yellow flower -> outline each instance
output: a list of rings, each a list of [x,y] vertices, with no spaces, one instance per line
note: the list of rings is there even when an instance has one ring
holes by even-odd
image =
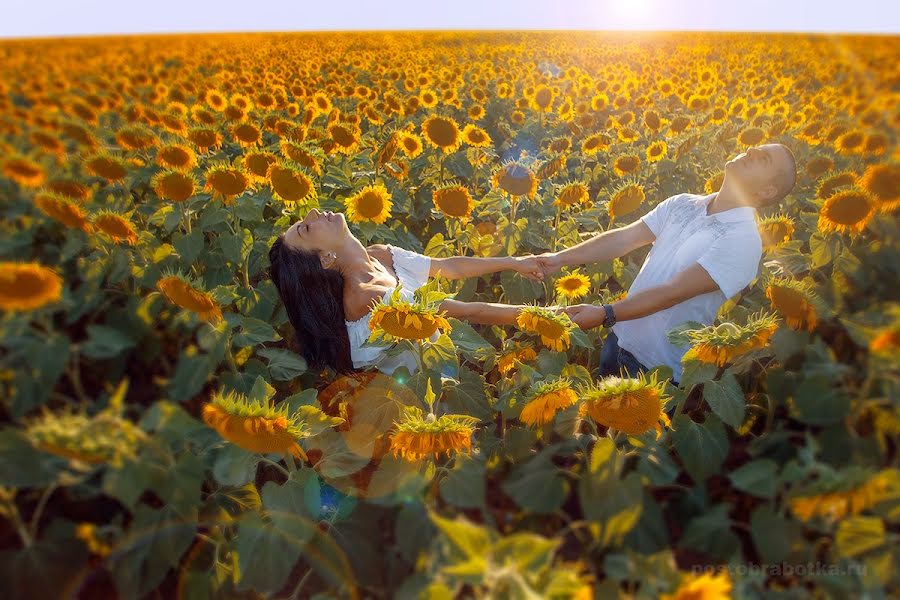
[[[422,123],[422,134],[429,143],[437,148],[441,149],[445,154],[449,154],[458,149],[461,143],[462,139],[458,126],[454,119],[436,115],[432,115]]]
[[[46,305],[60,300],[62,288],[62,279],[54,270],[35,262],[5,262],[0,262],[0,308],[11,311],[25,311],[38,309]]]
[[[447,216],[463,219],[468,219],[474,209],[475,205],[469,191],[465,186],[459,185],[448,185],[435,190],[433,196],[434,205],[442,211]]]
[[[826,199],[833,195],[839,188],[847,186],[852,186],[856,184],[858,179],[855,173],[848,171],[843,171],[830,175],[822,180],[817,187],[816,197],[822,199]]]
[[[743,326],[728,322],[695,330],[685,331],[693,346],[683,357],[683,361],[695,358],[702,362],[722,366],[755,349],[765,347],[777,329],[777,316],[761,312],[751,315]]]
[[[879,333],[869,342],[869,352],[888,355],[895,354],[900,346],[900,323],[896,323],[879,331]]]
[[[232,203],[235,198],[245,192],[249,185],[249,178],[242,170],[232,167],[227,163],[221,162],[216,162],[209,165],[206,172],[206,181],[205,190],[212,191],[214,196],[221,197],[224,203],[228,204]]]
[[[578,398],[576,394],[571,387],[571,381],[567,378],[559,378],[552,381],[542,383],[534,387],[520,414],[519,419],[524,423],[530,426],[541,426],[552,421],[557,412],[575,404]]]
[[[471,452],[471,438],[478,419],[468,415],[443,415],[437,418],[433,412],[426,415],[419,407],[405,405],[400,421],[395,424],[396,432],[390,435],[390,448],[393,455],[409,461],[415,461],[428,457],[439,458],[443,453],[449,457],[453,452]]]
[[[776,214],[761,219],[758,224],[758,230],[763,244],[763,248],[767,250],[776,247],[785,242],[789,241],[795,230],[793,219],[787,215],[781,214]]]
[[[177,170],[168,169],[158,173],[151,179],[151,185],[159,198],[167,199],[176,202],[183,202],[189,199],[195,194],[197,183],[194,177],[189,173]]]
[[[127,167],[125,161],[110,154],[101,152],[90,157],[84,163],[85,168],[92,174],[103,178],[110,182],[122,181],[127,173]]]
[[[582,153],[586,156],[591,156],[599,152],[608,150],[613,141],[611,137],[608,134],[600,132],[591,135],[584,139],[581,146]]]
[[[578,204],[586,204],[589,200],[589,192],[588,188],[585,184],[578,182],[573,182],[562,186],[554,202],[555,205],[563,208]]]
[[[662,411],[664,382],[657,383],[655,371],[648,380],[642,372],[638,378],[610,376],[584,387],[580,394],[584,401],[579,410],[579,415],[588,414],[593,420],[602,425],[626,432],[630,435],[640,435],[656,427],[658,439],[662,431],[659,421],[668,426],[670,422],[667,415]]]
[[[824,232],[833,231],[854,235],[863,231],[869,221],[875,213],[877,208],[876,202],[872,195],[860,188],[851,188],[839,191],[827,198],[820,211],[818,222],[818,228]]]
[[[356,194],[345,200],[348,218],[352,223],[371,222],[378,224],[383,224],[391,214],[392,205],[391,194],[382,184],[375,184],[366,186]]]
[[[299,411],[289,416],[287,404],[283,403],[277,407],[261,401],[250,402],[247,397],[231,390],[224,394],[221,390],[214,393],[211,401],[203,406],[202,413],[203,421],[218,432],[220,436],[232,443],[250,452],[261,453],[288,453],[305,461],[307,456],[296,440],[309,436],[312,432],[302,418],[305,413]],[[341,417],[326,417],[333,425],[344,421]]]
[[[570,300],[574,300],[582,297],[590,291],[590,281],[588,277],[578,272],[574,272],[558,279],[555,286],[556,292]]]
[[[809,332],[814,330],[818,320],[820,311],[818,298],[810,284],[783,278],[773,278],[765,290],[766,297],[770,300],[772,308],[776,309],[783,316],[789,327],[798,330],[805,327]]]
[[[82,208],[77,202],[70,198],[54,193],[41,192],[36,195],[33,201],[35,206],[52,218],[70,228],[77,228],[89,233],[94,230]]]
[[[651,143],[646,152],[647,159],[649,163],[657,162],[665,157],[667,153],[667,146],[666,142],[661,140]]]
[[[121,215],[106,209],[96,212],[93,218],[92,224],[95,230],[100,230],[111,238],[116,243],[126,243],[134,246],[138,241],[138,235],[130,221]]]
[[[286,202],[304,202],[316,197],[316,189],[311,179],[290,161],[280,161],[268,166],[267,177],[274,196]]]
[[[517,198],[526,195],[530,198],[534,198],[537,188],[538,181],[534,173],[527,167],[515,162],[510,162],[496,169],[492,179],[494,187],[501,189],[512,197]]]
[[[646,197],[643,186],[636,183],[625,183],[616,189],[607,205],[607,212],[611,222],[638,209],[644,201]]]
[[[20,186],[32,188],[40,186],[45,181],[45,174],[41,165],[25,157],[14,155],[3,160],[2,167],[2,171],[5,176],[19,184]]]
[[[869,166],[860,178],[859,185],[876,199],[879,210],[883,212],[889,212],[900,208],[900,165],[894,164],[879,164]]]
[[[412,340],[422,340],[430,338],[439,329],[444,332],[449,332],[451,328],[450,324],[444,317],[444,313],[431,306],[418,302],[410,302],[400,298],[398,287],[386,303],[383,298],[373,306],[369,323],[371,334],[370,339],[374,340],[382,336],[389,340],[396,338]]]
[[[157,151],[156,162],[160,165],[167,168],[189,171],[193,169],[197,164],[197,159],[192,149],[186,145],[178,144],[173,144],[162,147]]]
[[[468,124],[463,128],[462,135],[463,141],[470,146],[475,147],[487,147],[491,146],[492,142],[490,135],[483,129],[472,124]]]
[[[664,594],[660,596],[660,600],[731,600],[732,584],[728,571],[723,570],[717,574],[708,573],[687,575],[685,579],[672,594]]]
[[[574,325],[566,313],[558,313],[546,308],[537,306],[525,306],[520,309],[516,321],[518,327],[524,331],[540,335],[541,341],[545,347],[558,352],[566,350],[570,343],[570,331]]]
[[[221,309],[215,301],[208,293],[196,288],[186,277],[180,275],[167,273],[157,282],[157,287],[167,298],[171,302],[197,314],[199,318],[210,321],[222,319]]]
[[[870,476],[864,471],[853,470],[845,474],[846,479],[835,481],[816,482],[807,489],[798,493],[789,499],[790,511],[800,520],[806,522],[818,517],[831,522],[837,521],[849,515],[856,515],[878,503],[889,496],[895,497],[900,491],[900,471],[894,468],[886,468],[875,474]]]
[[[639,157],[635,155],[624,155],[617,158],[614,163],[614,172],[619,176],[623,176],[635,172],[640,166],[641,162]]]
[[[343,154],[350,155],[355,153],[359,145],[360,132],[356,127],[348,123],[334,123],[328,126],[328,134],[333,144],[332,151]]]
[[[505,352],[500,355],[497,361],[497,367],[499,372],[504,375],[508,374],[515,366],[516,361],[524,362],[534,360],[537,356],[532,347],[519,347]]]

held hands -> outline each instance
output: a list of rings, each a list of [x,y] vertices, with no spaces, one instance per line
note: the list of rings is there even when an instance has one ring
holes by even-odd
[[[582,304],[566,307],[563,309],[570,318],[576,324],[582,329],[590,329],[601,325],[606,318],[606,312],[602,305]]]
[[[543,282],[544,278],[558,270],[561,266],[555,253],[545,253],[540,255],[525,255],[517,257],[513,257],[513,262],[512,269],[529,279],[536,282]]]

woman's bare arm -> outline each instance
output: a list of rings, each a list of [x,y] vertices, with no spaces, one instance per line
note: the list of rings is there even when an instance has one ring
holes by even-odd
[[[463,302],[449,299],[443,301],[440,306],[441,310],[445,311],[447,316],[452,317],[475,324],[504,325],[514,324],[519,311],[522,307],[508,304],[480,302]]]

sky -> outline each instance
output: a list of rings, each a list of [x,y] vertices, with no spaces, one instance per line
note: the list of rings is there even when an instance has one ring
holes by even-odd
[[[735,0],[314,0],[152,0],[134,3],[123,0],[2,0],[4,18],[0,22],[0,37],[45,37],[131,33],[163,33],[240,31],[425,30],[539,30],[556,29],[601,30],[668,30],[830,32],[900,34],[900,2],[889,0]]]

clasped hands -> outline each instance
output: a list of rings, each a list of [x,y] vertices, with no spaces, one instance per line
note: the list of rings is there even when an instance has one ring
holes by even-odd
[[[538,255],[526,255],[513,257],[513,270],[532,281],[542,283],[547,276],[554,273],[564,266],[557,253],[549,252]],[[602,306],[590,304],[579,304],[565,307],[559,306],[552,306],[546,308],[566,313],[574,323],[583,329],[590,329],[601,325],[606,318],[606,311]]]

